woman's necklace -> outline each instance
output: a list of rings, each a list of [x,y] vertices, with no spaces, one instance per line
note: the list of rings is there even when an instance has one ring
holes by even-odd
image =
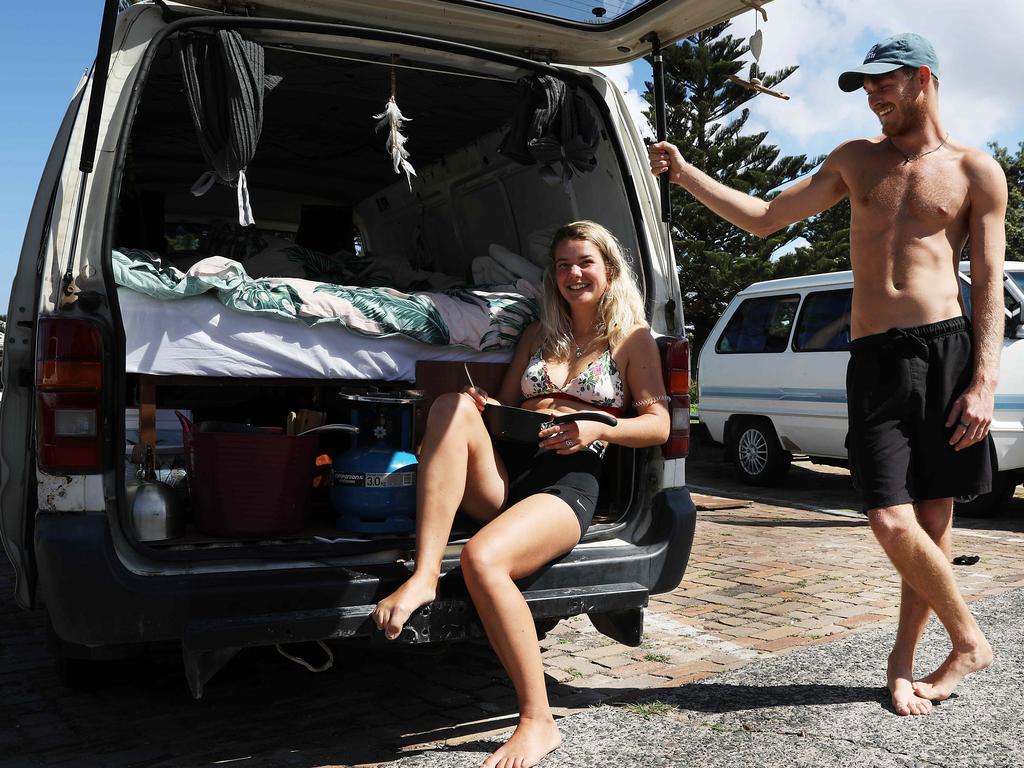
[[[948,131],[941,143],[935,148],[925,152],[914,155],[909,155],[898,148],[893,142],[890,136],[886,138],[890,146],[899,154],[904,158],[904,164],[909,164],[927,155],[934,153],[946,145],[949,137]]]
[[[570,332],[570,333],[575,350],[574,355],[576,360],[581,359],[596,339],[592,338],[582,346],[577,341],[574,333]]]

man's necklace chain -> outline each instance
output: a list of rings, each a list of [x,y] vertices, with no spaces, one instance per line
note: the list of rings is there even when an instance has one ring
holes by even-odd
[[[909,164],[923,157],[936,152],[946,145],[950,134],[948,132],[940,144],[936,147],[925,152],[914,155],[909,155],[898,148],[893,142],[890,136],[886,138],[891,148],[904,158],[904,164]]]

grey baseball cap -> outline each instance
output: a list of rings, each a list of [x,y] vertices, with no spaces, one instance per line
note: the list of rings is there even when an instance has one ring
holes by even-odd
[[[889,37],[874,45],[867,54],[862,65],[842,73],[837,81],[842,91],[851,92],[863,87],[863,76],[868,75],[879,75],[891,72],[904,66],[928,66],[933,74],[938,77],[938,59],[934,49],[930,42],[920,35],[913,33],[904,33]]]

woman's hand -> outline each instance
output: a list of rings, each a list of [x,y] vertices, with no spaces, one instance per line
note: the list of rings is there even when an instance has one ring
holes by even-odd
[[[487,392],[481,388],[468,385],[462,388],[461,392],[470,396],[479,410],[483,411],[488,402],[489,396]]]
[[[607,442],[606,431],[609,427],[598,422],[590,421],[576,421],[552,426],[541,430],[538,434],[541,447],[556,450],[557,454],[566,455],[582,451],[592,443],[599,440]]]

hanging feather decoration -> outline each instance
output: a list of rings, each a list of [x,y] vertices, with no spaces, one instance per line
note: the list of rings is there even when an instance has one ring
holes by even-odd
[[[372,116],[379,121],[376,125],[377,132],[386,126],[389,132],[386,147],[392,158],[395,174],[405,173],[411,190],[411,177],[417,174],[409,161],[409,153],[405,146],[407,139],[401,132],[404,123],[412,121],[403,115],[398,106],[396,99],[396,79],[394,65],[390,72],[391,94],[383,112]],[[397,57],[393,56],[393,65]]]

